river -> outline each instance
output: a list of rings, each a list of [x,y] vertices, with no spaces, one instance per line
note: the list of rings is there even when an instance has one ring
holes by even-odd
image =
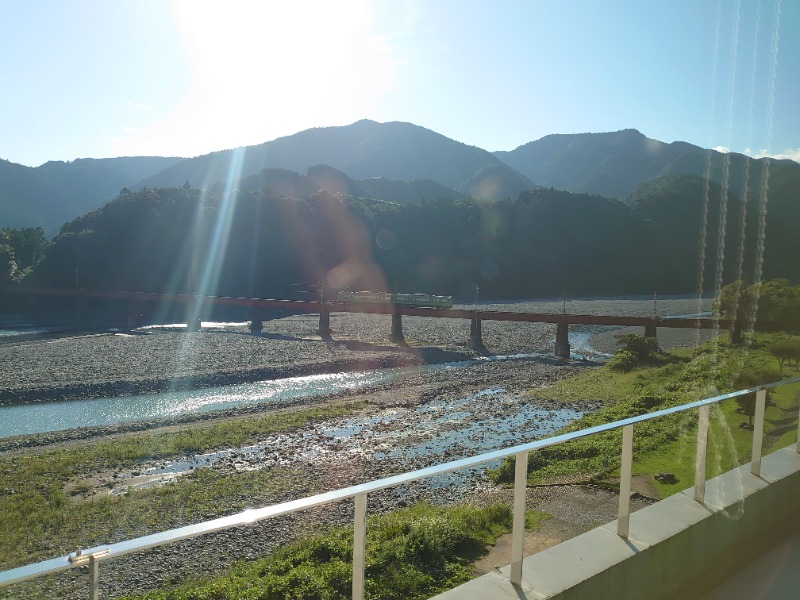
[[[0,406],[0,438],[22,435],[37,434],[76,428],[111,425],[133,422],[166,419],[256,405],[279,406],[292,400],[334,394],[348,390],[357,390],[383,384],[424,373],[453,371],[488,362],[520,361],[545,357],[539,354],[520,354],[516,355],[484,357],[465,361],[408,367],[304,376],[225,386],[151,394],[53,402],[34,403]]]

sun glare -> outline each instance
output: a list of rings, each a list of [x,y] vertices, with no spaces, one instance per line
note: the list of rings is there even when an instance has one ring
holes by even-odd
[[[393,84],[393,64],[387,40],[376,35],[373,8],[364,0],[344,2],[263,2],[246,0],[221,3],[189,0],[175,0],[173,7],[173,16],[186,53],[191,72],[191,83],[182,101],[158,122],[116,140],[120,152],[126,154],[166,154],[190,155],[243,145],[257,144],[307,128],[309,122],[322,126],[349,123],[365,117],[381,118],[381,99]]]

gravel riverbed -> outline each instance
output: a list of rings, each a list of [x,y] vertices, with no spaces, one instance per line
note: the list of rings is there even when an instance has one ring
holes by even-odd
[[[149,329],[122,335],[114,333],[0,344],[0,402],[43,401],[159,391],[171,387],[197,387],[315,373],[465,360],[478,355],[466,346],[470,324],[462,320],[403,317],[407,347],[389,344],[390,317],[374,315],[332,315],[333,342],[316,336],[317,316],[300,315],[267,322],[262,336],[251,336],[244,326],[190,333],[164,329]],[[506,447],[548,433],[560,418],[593,409],[592,398],[571,408],[533,399],[527,392],[594,365],[591,361],[530,357],[504,361],[486,361],[467,367],[417,373],[389,384],[328,396],[297,400],[295,404],[331,402],[346,398],[364,399],[367,404],[359,413],[257,440],[258,451],[231,450],[208,467],[229,474],[255,468],[283,467],[303,474],[291,485],[283,486],[277,495],[257,499],[262,506],[467,456],[498,446]],[[106,598],[178,582],[187,576],[214,574],[239,560],[261,556],[319,523],[350,523],[353,504],[344,503],[181,542],[101,564],[101,587]],[[372,494],[368,502],[371,514],[420,500],[447,504],[464,501],[491,502],[507,494],[493,486],[483,471],[477,470],[463,477]],[[607,492],[560,486],[531,492],[532,506],[544,506],[555,515],[564,506],[562,522],[570,522],[569,511],[585,512],[586,528],[607,522],[614,500]],[[553,325],[483,322],[483,340],[489,354],[502,355],[550,351],[556,333]],[[538,312],[644,315],[653,313],[653,299],[607,299],[498,304],[481,308]],[[82,443],[88,438],[176,424],[167,421],[56,432],[46,435],[0,440],[0,453],[37,451],[35,447]],[[87,574],[77,570],[0,592],[0,597],[86,597]],[[85,492],[86,500],[115,480],[122,487],[162,483],[158,477],[148,478],[148,472],[168,467],[164,462],[138,465],[136,470],[92,474],[94,486]],[[660,299],[659,314],[687,314],[705,311],[709,302],[692,299]],[[661,346],[691,345],[700,340],[695,331],[658,331]],[[591,346],[603,352],[613,351],[613,334],[628,330],[592,331]],[[219,419],[259,413],[262,408],[247,407],[201,417]],[[551,524],[548,534],[554,544],[559,536]]]

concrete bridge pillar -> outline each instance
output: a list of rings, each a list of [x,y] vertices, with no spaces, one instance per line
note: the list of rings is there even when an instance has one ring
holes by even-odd
[[[330,313],[326,310],[320,311],[320,317],[318,330],[318,334],[322,337],[330,337],[332,333],[330,326]]]
[[[254,335],[258,335],[262,333],[263,329],[263,321],[260,319],[254,319],[250,321],[250,332]]]
[[[555,348],[555,356],[563,358],[570,358],[570,348],[568,336],[568,323],[558,323],[557,326]]]
[[[402,315],[397,313],[392,314],[391,333],[391,341],[395,343],[399,343],[401,344],[405,342],[402,330]]]
[[[471,319],[470,336],[468,347],[474,350],[480,350],[484,349],[482,338],[481,321],[479,317],[476,316]]]
[[[189,332],[197,332],[202,329],[201,320],[199,317],[191,317],[187,319],[187,323],[186,330]]]
[[[644,337],[647,338],[657,338],[657,329],[656,325],[652,324],[654,325],[646,325],[644,329]]]
[[[139,327],[143,324],[142,311],[141,307],[137,303],[133,303],[129,308],[127,318],[127,326],[128,330],[133,330]]]

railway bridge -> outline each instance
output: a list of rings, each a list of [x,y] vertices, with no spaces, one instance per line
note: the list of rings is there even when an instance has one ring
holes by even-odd
[[[43,288],[31,288],[21,289],[5,288],[0,291],[39,296],[91,298],[126,302],[129,308],[129,326],[136,327],[144,306],[156,304],[183,305],[189,330],[199,330],[200,316],[213,307],[243,307],[251,316],[251,331],[262,332],[264,320],[258,316],[264,311],[277,309],[291,313],[304,313],[319,314],[319,334],[324,337],[331,337],[330,317],[331,313],[363,313],[391,315],[390,340],[395,343],[404,343],[402,316],[436,318],[463,319],[470,321],[470,333],[469,346],[474,349],[483,349],[482,321],[502,321],[556,324],[555,356],[566,358],[570,357],[569,325],[642,326],[646,337],[655,337],[658,328],[735,330],[737,325],[733,320],[706,318],[667,318],[655,316],[646,317],[638,316],[531,313],[474,309],[436,308],[388,304],[315,300],[295,300],[155,293],[126,291],[74,290]],[[759,323],[756,329],[771,330],[770,323]]]

